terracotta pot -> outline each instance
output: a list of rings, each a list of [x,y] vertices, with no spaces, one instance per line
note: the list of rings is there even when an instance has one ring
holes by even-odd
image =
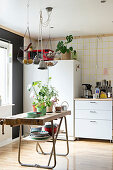
[[[34,107],[37,105],[32,105],[33,109],[33,112],[37,112],[37,108]]]
[[[71,52],[67,53],[67,52],[63,54],[62,55],[61,59],[64,60],[71,60]]]
[[[53,103],[50,107],[46,107],[46,112],[48,113],[52,113],[53,111]]]

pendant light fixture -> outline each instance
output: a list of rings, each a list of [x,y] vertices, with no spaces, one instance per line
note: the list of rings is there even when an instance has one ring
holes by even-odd
[[[37,50],[32,50],[31,47],[32,44],[31,39],[29,25],[29,1],[31,0],[28,0],[27,7],[27,27],[24,35],[24,39],[28,33],[29,43],[27,46],[20,46],[17,57],[17,59],[20,63],[25,64],[39,64],[39,68],[37,69],[44,69],[42,70],[49,68],[47,67],[54,66],[57,62],[58,61],[53,61],[54,59],[54,54],[55,54],[53,50],[48,49],[44,49],[43,47],[43,43],[42,41],[43,37],[42,36],[43,28],[47,27],[49,26],[50,28],[50,21],[53,8],[51,7],[47,7],[45,8],[47,12],[47,17],[46,22],[44,19],[42,13],[42,9],[40,12],[40,17],[39,28],[38,45]],[[49,39],[51,42],[50,37],[50,33],[49,35]],[[22,52],[24,53],[24,57],[23,58]],[[41,48],[39,50],[39,43]],[[23,45],[23,40],[22,43]]]
[[[28,54],[29,54],[30,49],[32,44],[30,33],[29,24],[29,0],[28,0],[27,7],[27,27],[24,35],[24,39],[28,33],[29,44],[27,46],[23,46],[23,48],[21,45],[19,51],[18,52],[17,59],[20,63],[25,64],[32,64],[33,62],[33,61]],[[20,51],[23,51],[24,55],[24,57],[20,57],[19,54],[20,56]],[[22,43],[23,45],[23,42]]]
[[[43,20],[42,11],[40,11],[40,19],[39,32],[40,38],[41,48],[40,55],[41,53],[41,58],[38,69],[44,69],[42,70],[47,69],[47,67],[46,63],[43,58],[44,52],[42,41],[42,29],[43,27],[47,27],[49,25],[50,19],[50,18],[52,11],[53,8],[52,7],[48,7],[46,8],[48,15],[48,17],[46,21],[44,22]],[[38,44],[39,42],[39,37],[38,39]]]
[[[47,69],[47,66],[45,61],[44,60],[40,60],[39,66],[38,69],[45,70],[43,69]]]
[[[48,67],[56,65],[58,62],[59,61],[54,60],[54,59],[56,55],[56,51],[55,53],[52,49],[52,43],[51,38],[50,34],[51,36],[50,30],[54,28],[55,27],[50,27],[50,23],[49,26],[49,35],[46,45],[46,49],[47,47],[51,49],[51,51],[49,51],[46,55],[46,57],[50,59],[49,61],[46,61],[46,63]]]

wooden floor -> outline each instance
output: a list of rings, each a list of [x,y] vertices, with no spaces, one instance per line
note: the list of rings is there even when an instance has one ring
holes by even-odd
[[[53,169],[58,170],[113,170],[113,143],[109,143],[108,141],[86,140],[81,140],[79,141],[69,142],[70,148],[70,154],[66,157],[58,157],[57,155],[57,164],[55,168]],[[37,168],[22,167],[18,164],[17,159],[18,146],[18,142],[16,142],[0,148],[0,170],[34,170]],[[41,164],[45,164],[48,160],[48,156],[45,156],[37,154],[35,148],[36,144],[35,142],[31,142],[23,141],[22,144],[22,157],[21,161],[24,163],[37,163],[41,162]],[[66,144],[65,146],[65,141],[58,141],[57,144],[57,151],[63,152],[65,150]],[[42,143],[43,148],[48,152],[51,147],[52,143],[50,142],[45,142],[47,143]]]

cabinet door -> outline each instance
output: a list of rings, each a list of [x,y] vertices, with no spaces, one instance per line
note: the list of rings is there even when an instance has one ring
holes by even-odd
[[[99,110],[112,110],[112,101],[93,101],[91,100],[87,101],[83,100],[85,101],[75,101],[75,109],[78,110],[84,110],[82,109],[87,110],[92,110],[90,109]]]
[[[103,139],[107,139],[112,140],[112,121],[99,120],[95,120],[75,119],[75,137],[88,138]]]
[[[90,109],[92,110],[75,110],[75,118],[84,119],[95,119],[108,120],[112,120],[112,113],[111,109],[110,111],[96,110],[92,109],[94,110]]]

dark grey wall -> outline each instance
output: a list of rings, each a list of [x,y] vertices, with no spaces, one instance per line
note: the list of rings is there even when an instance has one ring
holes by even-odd
[[[22,113],[23,111],[23,65],[18,62],[17,57],[18,52],[19,48],[22,44],[23,47],[24,40],[23,37],[20,36],[5,30],[0,28],[0,38],[6,40],[10,41],[13,45],[13,71],[12,76],[13,74],[12,85],[13,85],[12,90],[12,96],[13,104],[15,104],[15,106],[13,106],[12,110],[12,114],[15,115],[19,113]],[[18,137],[19,127],[15,127],[13,128],[12,129],[12,137],[14,140],[14,138]]]

